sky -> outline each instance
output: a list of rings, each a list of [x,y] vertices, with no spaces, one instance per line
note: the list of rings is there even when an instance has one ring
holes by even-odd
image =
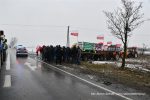
[[[104,11],[113,11],[119,7],[121,3],[120,0],[0,0],[0,30],[4,30],[6,38],[8,39],[8,43],[9,43],[11,38],[16,36],[18,40],[18,44],[22,44],[26,46],[31,46],[44,45],[42,44],[49,45],[66,45],[67,37],[66,39],[67,33],[67,26],[70,26],[70,32],[79,32],[78,41],[85,42],[92,42],[97,43],[101,41],[95,38],[99,35],[104,35],[104,42],[111,41],[115,44],[121,43],[122,42],[111,34],[107,27],[106,20],[107,19],[103,12]],[[147,21],[137,29],[136,30],[132,32],[132,36],[129,39],[128,45],[131,46],[135,46],[142,47],[144,43],[147,47],[150,47],[150,20],[149,22]],[[149,8],[150,10],[150,0],[135,0],[138,2],[143,2],[143,5],[142,12],[144,12],[144,19],[149,19],[150,17]],[[70,36],[70,41],[71,45],[76,42],[77,42],[77,37]]]

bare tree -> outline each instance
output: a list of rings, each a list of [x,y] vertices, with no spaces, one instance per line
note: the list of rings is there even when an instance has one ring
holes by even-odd
[[[123,45],[124,51],[122,59],[122,63],[121,68],[123,68],[124,70],[125,65],[125,61],[126,57],[127,47],[128,37],[131,36],[131,31],[133,31],[135,29],[144,22],[143,17],[144,13],[142,13],[140,12],[142,7],[142,2],[141,2],[137,4],[135,4],[137,3],[131,0],[121,0],[122,6],[118,8],[113,12],[108,12],[104,11],[104,13],[108,19],[107,21],[108,27],[108,29],[110,29],[112,34],[116,37],[122,41]]]

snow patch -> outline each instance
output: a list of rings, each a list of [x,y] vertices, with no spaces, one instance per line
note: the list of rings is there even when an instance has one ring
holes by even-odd
[[[140,64],[126,64],[125,66],[128,68],[138,70],[149,72],[150,72],[150,70],[142,67],[144,66]],[[105,61],[94,61],[91,63],[96,64],[114,64],[118,67],[122,66],[121,65],[121,63],[119,62]],[[130,62],[136,61],[141,63],[142,62],[147,62],[143,60],[143,61],[135,59],[128,59],[125,61],[132,61]]]
[[[115,64],[115,62],[105,61],[94,61],[91,63],[96,64]]]

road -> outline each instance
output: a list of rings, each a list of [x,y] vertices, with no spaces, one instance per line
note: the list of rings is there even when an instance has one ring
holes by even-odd
[[[62,70],[60,70],[56,67],[39,61],[31,58],[30,57],[26,58],[16,58],[15,51],[13,50],[9,50],[9,52],[6,63],[2,68],[0,74],[0,100],[133,100],[130,98],[122,95],[103,87],[97,85],[84,79]],[[113,93],[115,95],[105,95],[108,94],[112,94]],[[100,94],[95,94],[98,93]]]

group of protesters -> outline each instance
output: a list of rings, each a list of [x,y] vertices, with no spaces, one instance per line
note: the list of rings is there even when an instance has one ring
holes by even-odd
[[[81,54],[81,50],[79,46],[74,45],[72,48],[63,46],[62,48],[60,45],[55,46],[49,45],[51,46],[47,46],[43,45],[42,47],[38,47],[36,51],[38,57],[39,56],[40,56],[42,60],[46,61],[50,63],[56,62],[54,63],[62,65],[61,64],[63,63],[61,62],[66,63],[78,64],[78,65],[80,64]]]

